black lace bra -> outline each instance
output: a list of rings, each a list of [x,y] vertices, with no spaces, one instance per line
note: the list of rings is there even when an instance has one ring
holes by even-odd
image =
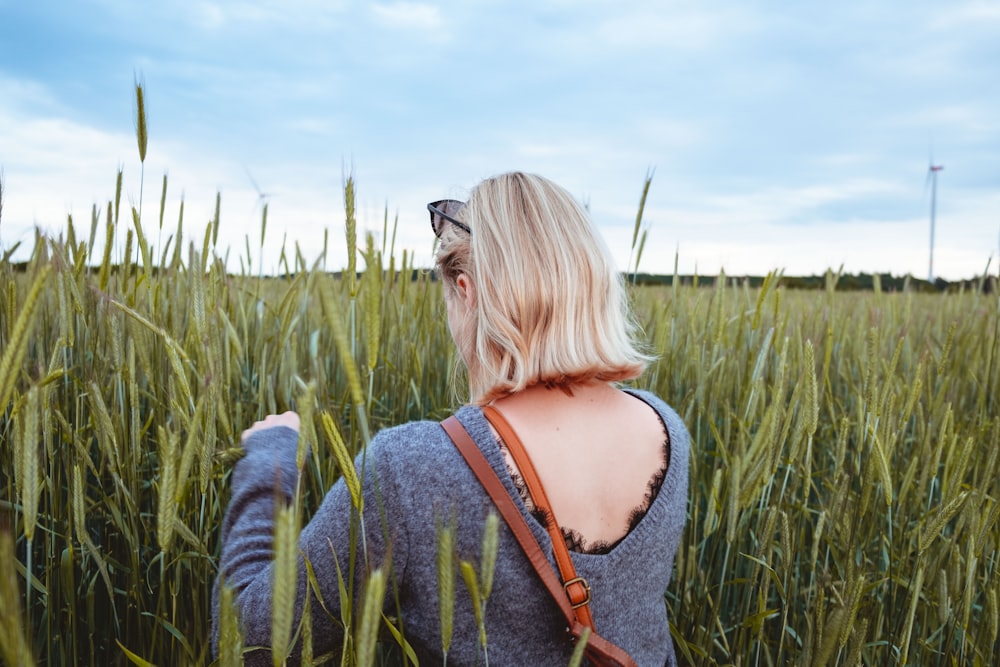
[[[617,546],[638,524],[644,517],[655,500],[666,477],[670,456],[670,442],[668,434],[664,426],[663,457],[662,467],[649,479],[643,504],[634,508],[629,517],[628,528],[622,536],[612,542],[597,540],[589,542],[577,531],[561,525],[560,529],[567,547],[571,551],[588,554],[607,554]],[[510,458],[508,448],[501,438],[497,437],[497,444],[508,463],[507,469],[520,496],[531,513],[540,524],[547,527],[549,519],[546,512],[536,507],[531,498],[523,478],[509,463]]]

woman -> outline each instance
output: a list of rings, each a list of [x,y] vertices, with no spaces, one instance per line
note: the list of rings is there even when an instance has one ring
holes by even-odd
[[[579,573],[591,586],[591,607],[597,632],[629,652],[638,665],[675,665],[664,598],[685,519],[688,471],[688,434],[678,415],[655,395],[614,385],[640,375],[649,359],[637,349],[623,284],[586,212],[564,189],[539,176],[511,172],[479,183],[464,203],[447,200],[429,205],[433,230],[440,240],[435,266],[443,283],[449,328],[469,376],[470,403],[455,414],[497,473],[546,552],[552,543],[509,451],[483,415],[482,406],[491,405],[510,423],[532,460]],[[495,506],[439,423],[421,420],[380,432],[355,464],[363,476],[366,565],[357,568],[357,592],[368,570],[384,565],[393,578],[384,601],[385,614],[400,617],[405,636],[423,663],[442,663],[436,548],[439,526],[454,522],[456,556],[478,564],[485,520]],[[297,415],[287,413],[260,421],[242,435],[247,455],[237,464],[232,477],[232,498],[223,526],[220,577],[235,590],[248,645],[269,645],[271,597],[270,566],[276,479],[289,500],[294,486]],[[493,665],[566,665],[574,646],[566,638],[566,622],[508,529],[501,526],[493,589],[485,611],[488,657]],[[329,615],[312,599],[317,654],[340,644],[343,632],[329,617],[339,618],[338,566],[347,563],[351,499],[343,481],[336,483],[299,539],[302,554],[309,560]],[[453,665],[475,665],[484,653],[469,597],[460,579],[456,587],[454,628],[447,657]],[[298,614],[304,605],[306,574],[300,558]]]

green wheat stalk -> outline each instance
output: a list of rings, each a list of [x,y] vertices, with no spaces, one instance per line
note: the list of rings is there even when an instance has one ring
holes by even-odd
[[[374,664],[376,652],[375,650],[379,627],[381,622],[381,609],[385,595],[386,579],[384,571],[380,567],[369,575],[364,594],[362,612],[356,635],[357,667],[369,667]]]
[[[11,335],[0,358],[0,411],[6,407],[11,396],[20,368],[25,360],[29,338],[37,311],[41,305],[41,295],[51,272],[51,265],[45,265],[38,273],[34,279],[14,324]]]
[[[271,637],[273,663],[276,667],[283,664],[291,652],[291,639],[297,583],[298,525],[297,513],[294,506],[286,506],[277,510],[275,523],[273,575],[272,582],[272,604]]]

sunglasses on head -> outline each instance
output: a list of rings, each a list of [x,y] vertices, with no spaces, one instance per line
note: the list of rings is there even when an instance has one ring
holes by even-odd
[[[446,221],[455,225],[469,234],[472,234],[470,227],[453,217],[465,204],[464,202],[449,199],[447,200],[441,200],[426,204],[430,214],[432,228],[437,238],[441,237],[443,228]]]

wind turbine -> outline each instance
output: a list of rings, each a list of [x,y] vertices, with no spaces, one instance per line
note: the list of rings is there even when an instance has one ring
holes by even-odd
[[[930,216],[930,248],[928,278],[928,282],[933,284],[934,280],[933,258],[934,254],[935,227],[936,205],[936,193],[938,172],[943,171],[944,165],[934,165],[932,157],[929,161],[927,180],[931,185]]]
[[[256,191],[258,195],[257,203],[255,205],[255,211],[257,206],[263,204],[265,208],[271,195],[272,194],[263,192],[252,175],[248,167],[244,165],[245,172],[253,187]]]

